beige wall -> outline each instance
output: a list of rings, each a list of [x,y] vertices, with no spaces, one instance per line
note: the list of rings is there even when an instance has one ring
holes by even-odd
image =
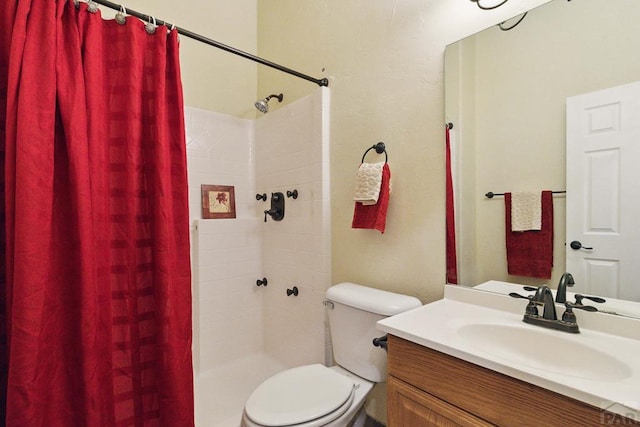
[[[460,81],[451,81],[453,88],[462,86],[468,89],[447,95],[447,111],[449,118],[461,124],[458,141],[462,144],[460,153],[467,166],[460,168],[462,202],[466,208],[462,214],[460,242],[463,264],[460,283],[472,285],[491,279],[533,284],[548,283],[555,285],[564,271],[565,259],[565,196],[554,196],[554,268],[551,280],[530,279],[507,274],[504,238],[504,204],[502,196],[491,200],[484,197],[485,192],[556,190],[565,190],[565,101],[567,97],[635,81],[640,78],[640,57],[635,54],[637,41],[640,37],[640,3],[634,0],[620,0],[604,3],[600,0],[583,0],[579,2],[557,1],[531,12],[520,27],[506,34],[495,27],[457,45],[457,53],[447,52],[447,63],[465,70],[474,69],[472,74],[458,74]]]
[[[442,297],[445,271],[444,248],[444,157],[443,54],[446,45],[543,0],[511,2],[493,12],[481,11],[470,1],[432,0],[379,1],[361,0],[348,1],[332,0],[304,2],[298,0],[258,1],[259,31],[259,51],[262,56],[317,77],[329,76],[332,94],[331,129],[332,239],[332,279],[334,283],[347,280],[417,296],[425,302]],[[353,211],[352,193],[355,173],[365,150],[380,140],[387,145],[393,185],[385,233],[350,228]],[[311,91],[314,84],[263,68],[258,69],[260,92],[282,91],[291,99]]]

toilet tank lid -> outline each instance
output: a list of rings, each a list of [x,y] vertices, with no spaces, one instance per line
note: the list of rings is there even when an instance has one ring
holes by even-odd
[[[349,282],[345,282],[333,286],[328,289],[326,295],[328,300],[384,316],[390,316],[421,306],[420,300],[414,297],[382,290],[369,287]]]

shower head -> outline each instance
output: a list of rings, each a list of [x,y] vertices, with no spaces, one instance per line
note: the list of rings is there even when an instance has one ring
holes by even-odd
[[[256,101],[254,105],[259,111],[263,113],[267,113],[269,109],[268,104],[268,103],[271,98],[276,98],[280,102],[282,102],[284,96],[281,92],[279,95],[272,94],[265,98],[260,100]]]

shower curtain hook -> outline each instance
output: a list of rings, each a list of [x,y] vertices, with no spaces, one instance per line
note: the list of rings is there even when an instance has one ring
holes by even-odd
[[[148,23],[145,24],[145,29],[147,33],[151,35],[155,33],[156,29],[156,20],[154,17],[150,16],[147,18],[149,18]],[[152,21],[153,19],[153,23]]]
[[[122,5],[121,4],[119,12],[115,15],[115,19],[117,23],[121,25],[125,25],[126,21],[126,13],[127,15],[126,8]]]
[[[79,0],[74,0],[74,7],[77,9],[79,9],[80,4]]]
[[[89,0],[87,10],[91,13],[96,13],[98,10],[98,4],[93,1],[94,0]]]
[[[169,34],[175,30],[176,30],[176,40],[178,44],[180,43],[180,39],[179,34],[180,34],[178,28],[175,24],[172,24],[170,29],[168,30],[168,34]]]

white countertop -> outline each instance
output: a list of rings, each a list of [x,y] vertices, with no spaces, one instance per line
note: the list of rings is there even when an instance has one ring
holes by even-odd
[[[445,286],[445,299],[378,321],[378,328],[385,332],[455,357],[618,414],[640,420],[640,320],[599,313],[576,313],[581,330],[580,335],[547,329],[522,322],[526,301],[502,295],[456,286]],[[503,326],[523,328],[523,332],[542,334],[554,342],[561,338],[562,344],[578,350],[568,355],[553,348],[548,349],[549,365],[517,361],[510,356],[507,347],[513,343],[505,343],[505,349],[500,348],[500,342],[491,348],[478,345],[478,341],[460,333],[461,327],[481,324]],[[571,366],[573,359],[580,370],[585,368],[590,374],[585,376],[568,369],[561,369],[553,365],[556,356],[563,359],[564,366]],[[625,369],[619,370],[616,362],[606,366],[598,361],[598,355],[602,355],[604,360],[616,360]],[[590,350],[595,356],[586,362],[579,348]]]

